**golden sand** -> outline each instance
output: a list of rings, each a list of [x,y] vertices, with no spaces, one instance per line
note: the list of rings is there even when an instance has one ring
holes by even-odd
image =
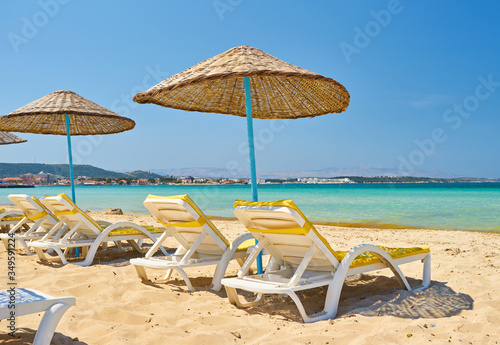
[[[317,225],[318,229],[335,249],[347,250],[360,243],[370,243],[388,246],[411,246],[430,245],[432,254],[432,285],[422,292],[402,291],[388,269],[347,281],[343,288],[337,319],[304,325],[290,299],[275,297],[266,298],[261,306],[245,309],[239,309],[228,303],[224,290],[214,293],[209,287],[214,267],[192,269],[188,272],[197,291],[192,293],[186,292],[184,283],[174,272],[173,280],[167,283],[142,283],[128,259],[141,256],[134,252],[118,253],[114,247],[97,256],[92,267],[70,265],[62,266],[58,263],[40,263],[36,256],[26,256],[18,252],[16,269],[19,287],[34,288],[55,296],[75,296],[77,304],[66,312],[56,330],[52,344],[339,344],[425,344],[429,343],[476,344],[500,344],[500,234],[422,229],[364,228]],[[18,318],[18,338],[7,336],[6,321],[0,321],[0,344],[31,344],[42,315],[30,315]],[[213,221],[229,239],[233,239],[246,230],[235,220],[217,219]],[[301,295],[309,312],[321,309],[326,290],[317,289]],[[94,218],[112,221],[128,220],[154,225],[154,219],[150,216],[92,214]],[[418,284],[421,277],[421,264],[413,263],[401,267],[410,279],[410,284]],[[6,289],[7,266],[5,250],[0,248],[0,287]],[[236,274],[238,267],[234,262],[227,272],[228,277]],[[150,271],[153,280],[162,276]]]

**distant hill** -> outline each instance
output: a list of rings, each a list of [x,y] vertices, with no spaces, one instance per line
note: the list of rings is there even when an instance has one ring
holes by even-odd
[[[9,177],[19,177],[24,174],[28,173],[37,174],[43,171],[44,172],[65,177],[69,177],[69,168],[68,164],[54,164],[32,163],[0,163],[0,178]],[[93,165],[74,165],[74,173],[75,177],[80,176],[85,176],[93,178],[125,178],[129,177],[134,178],[160,178],[163,176],[153,173],[139,170],[128,173],[121,173],[107,170],[92,166]]]
[[[124,173],[122,174],[126,176],[124,177],[131,177],[135,179],[149,179],[164,178],[164,176],[150,172],[139,170],[135,170],[137,171],[127,172],[129,173]]]
[[[328,178],[334,176],[401,176],[402,174],[397,168],[383,167],[371,167],[359,166],[357,167],[333,168],[328,168],[317,170],[301,170],[284,172],[280,171],[269,171],[257,170],[257,177],[267,179],[280,179],[304,177],[309,177]],[[211,178],[249,178],[249,169],[245,166],[240,169],[233,170],[217,167],[199,167],[176,169],[152,169],[153,172],[163,175],[182,176],[189,176]],[[412,172],[412,176],[423,176],[431,178],[457,178],[461,176],[455,174],[439,171],[427,171],[416,169]]]

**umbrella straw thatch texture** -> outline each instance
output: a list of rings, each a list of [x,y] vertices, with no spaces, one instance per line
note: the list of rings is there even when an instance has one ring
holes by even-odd
[[[71,91],[64,90],[54,92],[30,103],[14,111],[7,115],[0,117],[0,130],[44,134],[67,135],[65,115],[69,114],[71,135],[88,135],[109,134],[122,132],[134,128],[135,124],[133,120],[121,116],[91,101],[86,99]]]
[[[91,101],[86,99],[71,91],[65,90],[54,92],[30,103],[0,118],[0,130],[44,134],[67,135],[71,185],[73,202],[75,200],[75,190],[72,159],[71,140],[71,135],[94,135],[118,133],[134,128],[135,122],[129,118],[123,117]]]
[[[152,103],[167,107],[191,111],[208,112],[246,116],[244,77],[249,77],[251,86],[252,118],[275,119],[311,117],[327,114],[343,112],[349,104],[350,96],[344,86],[332,79],[293,65],[270,55],[259,49],[248,46],[239,46],[202,62],[182,72],[168,78],[146,91],[135,95],[134,101],[138,103]]]
[[[17,136],[11,133],[7,132],[0,132],[0,145],[14,144],[19,143],[27,142],[27,140]]]

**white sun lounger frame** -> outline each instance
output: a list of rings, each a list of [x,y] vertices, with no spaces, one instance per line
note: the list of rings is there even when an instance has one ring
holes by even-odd
[[[276,254],[269,242],[257,232],[253,232],[259,243],[241,268],[236,278],[226,278],[222,280],[228,296],[229,302],[240,307],[256,306],[261,301],[263,294],[271,294],[288,295],[295,303],[305,323],[334,318],[337,313],[341,291],[346,277],[387,268],[391,269],[401,286],[409,291],[413,291],[425,289],[430,285],[431,257],[430,253],[418,254],[394,260],[380,247],[370,244],[361,244],[351,249],[340,263],[315,232],[310,231],[307,235],[312,240],[312,244],[300,263],[295,269],[289,265],[280,266],[278,259],[283,262],[283,258],[274,259]],[[296,292],[322,286],[328,286],[324,309],[317,313],[308,316]],[[398,265],[420,260],[423,264],[423,276],[422,285],[412,289]],[[261,210],[285,213],[291,215],[300,226],[304,226],[306,221],[296,210],[286,207],[261,207],[239,206],[235,210],[235,215],[246,225],[246,217],[242,214],[247,210]],[[248,271],[261,249],[266,249],[272,258],[264,274],[248,276]],[[332,268],[330,272],[320,272],[308,269],[309,262],[316,251],[322,251],[331,263]],[[357,256],[368,252],[377,256],[382,262],[350,269],[351,264]],[[250,302],[241,302],[236,289],[249,291],[257,294],[256,299]]]

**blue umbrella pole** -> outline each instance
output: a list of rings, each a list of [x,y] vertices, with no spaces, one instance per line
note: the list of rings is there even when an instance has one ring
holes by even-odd
[[[258,201],[257,184],[256,169],[255,158],[254,141],[253,126],[252,109],[251,102],[250,79],[249,77],[244,77],[245,99],[246,109],[247,125],[250,163],[251,181],[252,201]],[[262,255],[260,252],[257,258],[257,270],[258,274],[263,274],[262,259]]]
[[[67,113],[65,116],[66,121],[67,137],[68,147],[69,161],[70,177],[71,185],[72,197],[72,201],[76,203],[75,191],[74,178],[73,168],[72,155],[71,141],[70,124],[69,116]],[[79,249],[80,248],[76,247],[75,252],[76,257],[79,257]]]
[[[69,116],[70,115],[66,114],[66,120],[67,138],[68,148],[69,162],[70,176],[71,186],[72,196],[72,200],[76,203],[75,191],[74,178],[73,168],[72,155],[71,141],[70,124]]]

